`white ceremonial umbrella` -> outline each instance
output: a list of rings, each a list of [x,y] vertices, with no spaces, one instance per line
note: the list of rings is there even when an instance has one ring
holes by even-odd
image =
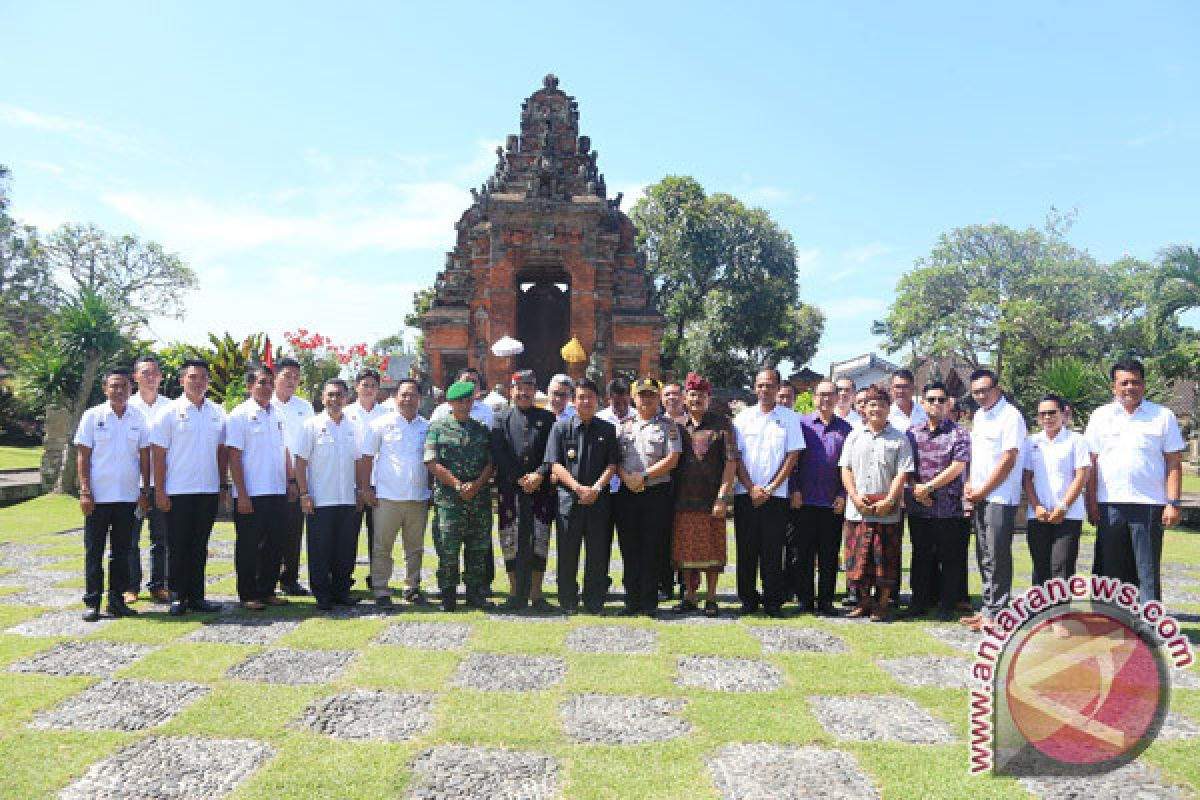
[[[497,357],[509,357],[518,355],[524,353],[524,346],[522,342],[506,335],[502,337],[493,344],[490,351]]]

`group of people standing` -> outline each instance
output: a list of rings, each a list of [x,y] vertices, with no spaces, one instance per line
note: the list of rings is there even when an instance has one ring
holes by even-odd
[[[968,609],[966,550],[974,531],[984,606],[961,621],[979,629],[1010,602],[1014,520],[1024,491],[1035,582],[1074,573],[1083,516],[1098,529],[1094,570],[1139,585],[1143,601],[1157,598],[1163,529],[1178,522],[1183,442],[1173,413],[1145,399],[1144,368],[1134,360],[1113,366],[1114,403],[1095,411],[1083,436],[1069,429],[1064,400],[1049,394],[1037,404],[1041,431],[1028,438],[1023,417],[1005,398],[994,373],[982,368],[970,376],[976,411],[970,431],[959,422],[963,412],[940,381],[924,385],[917,402],[912,372],[898,369],[887,384],[858,389],[847,377],[817,384],[812,414],[793,412],[794,391],[773,368],[755,375],[756,402],[731,419],[710,409],[712,387],[699,374],[665,385],[653,377],[609,381],[605,409],[596,383],[556,374],[549,382],[547,408],[536,406],[537,377],[527,369],[510,375],[508,406],[496,412],[479,400],[485,383],[475,369],[461,372],[427,422],[415,380],[400,380],[393,398],[379,404],[380,375],[367,368],[351,386],[337,378],[321,387],[321,413],[296,394],[300,365],[290,358],[249,370],[248,399],[228,414],[205,397],[210,375],[204,361],[185,361],[179,373],[183,396],[170,401],[157,393],[163,376],[157,360],[149,356],[104,377],[105,402],[85,412],[76,434],[86,558],[85,619],[97,620],[104,595],[103,554],[110,549],[107,611],[116,616],[133,615],[142,577],[138,543],[142,521],[149,524],[152,570],[146,589],[174,615],[218,610],[205,599],[208,541],[218,509],[232,491],[238,597],[244,608],[257,611],[309,592],[299,581],[301,543],[306,528],[310,590],[320,610],[360,602],[351,591],[360,530],[366,522],[370,560],[369,589],[379,607],[394,608],[392,581],[397,537],[404,553],[404,603],[428,605],[421,583],[425,535],[431,512],[441,608],[455,611],[461,580],[469,608],[492,608],[494,487],[499,544],[509,584],[505,609],[551,609],[543,593],[551,536],[557,540],[557,600],[563,612],[602,613],[609,595],[613,532],[623,561],[624,615],[654,615],[680,584],[676,613],[718,614],[717,582],[727,563],[726,520],[733,515],[741,612],[783,616],[786,603],[819,614],[833,614],[841,550],[852,615],[885,621],[901,582],[901,536],[906,521],[912,545],[910,616],[937,612],[944,620]],[[708,591],[702,607],[697,596],[702,575]]]

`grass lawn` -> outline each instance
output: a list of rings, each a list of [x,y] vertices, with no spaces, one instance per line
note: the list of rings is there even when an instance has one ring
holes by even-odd
[[[0,470],[11,469],[38,469],[41,462],[42,450],[41,446],[10,446],[0,445]]]
[[[1200,494],[1200,476],[1185,474],[1183,478],[1183,490],[1187,493]]]
[[[213,616],[193,614],[177,620],[143,599],[137,619],[114,621],[78,637],[19,635],[10,628],[54,609],[6,602],[38,570],[69,570],[77,575],[40,586],[82,587],[80,535],[54,533],[81,526],[77,504],[68,498],[44,497],[0,511],[0,764],[0,798],[52,797],[104,759],[151,736],[252,740],[268,745],[271,753],[227,796],[236,799],[405,797],[422,778],[412,763],[422,752],[447,746],[507,749],[554,759],[556,792],[565,798],[720,798],[713,763],[730,745],[761,743],[842,752],[882,798],[1003,798],[1031,796],[1013,779],[967,774],[967,691],[953,687],[909,685],[888,672],[891,658],[967,656],[933,635],[945,625],[923,621],[878,625],[792,616],[780,622],[756,615],[719,624],[688,624],[617,617],[615,602],[603,619],[585,616],[543,619],[499,618],[479,612],[402,611],[389,617],[317,615],[308,598],[261,614],[231,610],[226,616],[286,621],[275,638],[253,643],[201,641]],[[38,727],[35,720],[102,680],[98,677],[10,671],[8,667],[72,639],[133,645],[139,656],[112,674],[113,679],[198,684],[204,695],[146,730],[114,733]],[[319,733],[298,722],[315,702],[355,690],[419,694],[430,701],[427,726],[407,741],[345,739]],[[685,725],[677,738],[641,744],[586,743],[571,737],[562,708],[580,695],[662,698]],[[821,698],[885,696],[927,715],[951,740],[934,744],[842,740],[823,725],[817,710]],[[477,656],[523,656],[559,664],[559,678],[533,691],[490,691],[460,683],[463,663]],[[778,677],[778,685],[767,691],[726,693],[680,683],[681,660],[696,656],[746,659]],[[1161,739],[1140,759],[1187,797],[1200,793],[1200,768],[1194,739]],[[283,685],[230,673],[249,658],[294,651],[312,664],[331,659],[340,665],[310,683]],[[379,641],[397,624],[416,622],[467,626],[453,649],[432,650]],[[761,643],[780,626],[841,641],[836,652],[775,652]],[[1163,561],[1194,566],[1182,579],[1200,596],[1200,534],[1171,532]],[[209,564],[214,598],[234,591],[230,559],[231,525],[218,524]],[[642,653],[585,652],[572,643],[583,628],[616,627],[616,641],[649,640]],[[1200,690],[1174,689],[1171,710],[1200,727]],[[1029,586],[1030,562],[1022,539],[1014,547],[1018,588]],[[1190,613],[1183,629],[1196,641],[1199,606],[1183,604],[1171,610]],[[1092,538],[1081,542],[1081,567],[1091,565]],[[19,557],[41,556],[36,565],[7,566]],[[733,569],[726,569],[722,592],[732,595]],[[365,535],[356,586],[365,578]],[[436,568],[436,557],[427,554],[425,568]],[[973,571],[971,587],[977,597],[980,583]]]

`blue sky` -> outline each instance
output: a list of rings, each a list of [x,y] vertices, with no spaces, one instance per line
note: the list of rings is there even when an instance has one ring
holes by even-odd
[[[796,239],[802,298],[825,309],[829,321],[814,368],[875,348],[869,322],[885,313],[899,276],[953,227],[995,221],[1018,227],[1040,225],[1050,207],[1079,209],[1071,241],[1107,261],[1126,253],[1149,259],[1164,245],[1197,241],[1200,132],[1199,7],[1191,3],[720,3],[494,4],[127,2],[73,4],[0,1],[4,30],[0,58],[0,162],[11,167],[14,215],[47,230],[69,220],[153,239],[183,256],[201,276],[184,321],[154,320],[156,338],[200,341],[207,330],[245,333],[308,327],[346,342],[373,341],[400,328],[414,289],[430,284],[454,238],[453,224],[494,164],[493,148],[518,127],[519,105],[551,70],[580,104],[581,132],[591,137],[610,190],[635,200],[641,187],[668,174],[693,174],[709,191],[726,191],[768,210]]]

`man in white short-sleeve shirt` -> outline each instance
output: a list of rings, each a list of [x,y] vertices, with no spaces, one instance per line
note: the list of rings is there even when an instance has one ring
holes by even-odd
[[[734,420],[741,460],[737,463],[738,484],[735,490],[735,534],[737,553],[737,590],[743,613],[754,613],[761,606],[770,617],[781,617],[785,588],[783,558],[789,514],[787,482],[805,442],[799,415],[777,403],[781,377],[778,369],[768,368],[757,372],[754,387],[759,403],[742,411]],[[762,592],[758,591],[758,577],[761,572]]]
[[[150,546],[150,578],[146,583],[146,588],[156,602],[167,602],[169,598],[166,585],[167,561],[167,532],[165,515],[153,505],[152,493],[148,509],[138,513],[129,552],[129,584],[125,591],[125,599],[128,604],[136,601],[141,587],[143,572],[139,542],[144,521],[148,523]],[[148,428],[152,428],[157,416],[172,401],[158,391],[163,377],[159,360],[154,355],[143,355],[134,360],[133,375],[136,389],[130,397],[128,406],[142,412],[146,419]],[[151,471],[151,488],[153,488],[153,471]]]
[[[325,382],[322,399],[325,410],[305,423],[294,456],[302,510],[309,517],[307,550],[310,584],[318,609],[331,610],[335,604],[351,606],[359,601],[350,594],[358,538],[358,511],[361,505],[361,494],[357,485],[358,462],[361,452],[357,430],[342,412],[350,394],[347,384],[338,378]]]
[[[110,547],[110,567],[107,611],[118,618],[137,614],[125,603],[124,592],[128,584],[129,549],[135,524],[135,509],[149,507],[143,487],[148,488],[150,467],[148,425],[143,414],[128,404],[133,378],[127,370],[114,370],[104,377],[102,385],[107,401],[89,409],[82,416],[74,438],[80,487],[79,502],[84,516],[85,584],[83,620],[97,621],[104,587],[103,558],[107,539]]]
[[[906,432],[910,427],[928,424],[928,416],[922,405],[914,400],[915,386],[915,377],[912,371],[904,367],[893,372],[890,385],[893,401],[889,410],[888,423],[902,433]]]
[[[425,606],[429,602],[420,589],[425,531],[431,494],[429,473],[424,463],[424,447],[430,424],[419,415],[420,393],[417,381],[403,378],[398,384],[395,399],[396,409],[371,423],[363,443],[363,459],[360,465],[360,483],[373,469],[374,485],[364,490],[366,503],[374,508],[376,530],[371,555],[372,587],[378,605],[386,608],[392,606],[390,582],[394,566],[392,554],[397,534],[401,536],[405,559],[405,601]]]
[[[380,373],[375,368],[367,367],[359,372],[355,379],[355,402],[348,405],[344,413],[355,427],[359,437],[360,449],[364,446],[371,424],[389,413],[391,409],[377,402],[381,380]],[[375,527],[375,521],[372,507],[365,504],[359,512],[358,525],[360,529],[365,518],[368,538],[368,559],[372,558]],[[374,476],[370,475],[364,486],[374,485]],[[367,575],[367,586],[371,589],[373,573]]]
[[[1005,400],[994,371],[987,369],[976,369],[971,376],[971,394],[980,407],[972,419],[970,475],[963,495],[974,507],[977,559],[983,585],[983,607],[979,613],[962,618],[964,623],[977,630],[989,624],[1010,602],[1012,575],[1011,543],[1017,507],[1020,501],[1022,473],[1020,457],[1027,433],[1025,422],[1019,411]]]
[[[1097,528],[1096,562],[1092,571],[1138,585],[1141,604],[1161,599],[1160,564],[1164,529],[1176,525],[1181,519],[1182,455],[1185,445],[1174,413],[1146,399],[1144,367],[1138,360],[1118,361],[1110,371],[1115,401],[1092,412],[1085,433],[1094,466],[1088,485],[1087,504],[1089,517]]]
[[[231,477],[235,496],[234,521],[236,532],[235,562],[238,594],[243,608],[258,611],[269,605],[286,605],[287,599],[275,596],[275,586],[278,579],[282,548],[287,535],[286,520],[290,471],[282,415],[271,402],[275,386],[274,373],[268,368],[259,366],[247,372],[247,386],[250,397],[229,414],[226,427],[226,439]]]
[[[1027,503],[1027,542],[1033,563],[1033,585],[1039,585],[1052,578],[1068,579],[1075,573],[1079,541],[1085,510],[1083,492],[1091,466],[1091,458],[1084,437],[1066,427],[1066,405],[1064,399],[1051,393],[1039,400],[1036,417],[1044,429],[1028,438],[1023,459],[1024,485]]]
[[[299,362],[294,359],[285,357],[278,360],[275,365],[276,385],[272,404],[280,413],[284,425],[285,441],[293,468],[296,449],[305,422],[314,416],[314,409],[310,402],[296,394],[301,375]],[[304,596],[310,593],[299,581],[299,564],[305,526],[305,517],[301,510],[297,494],[297,499],[288,501],[286,515],[286,534],[282,548],[279,587],[284,594],[292,596]]]
[[[209,384],[208,364],[202,360],[190,359],[183,362],[179,379],[185,393],[160,412],[153,426],[151,437],[156,506],[166,514],[168,531],[168,585],[171,595],[170,615],[178,616],[192,610],[208,613],[219,611],[221,606],[207,602],[204,598],[208,541],[220,503],[227,499],[228,485],[221,482],[227,468],[224,411],[204,396]]]

